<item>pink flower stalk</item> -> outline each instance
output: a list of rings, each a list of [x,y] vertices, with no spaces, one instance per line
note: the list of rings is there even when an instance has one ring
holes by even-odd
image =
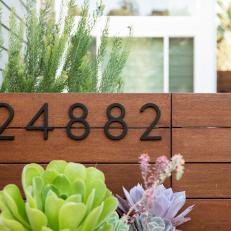
[[[150,173],[150,158],[148,154],[142,154],[141,156],[140,154],[139,161],[140,165],[141,173],[144,183],[145,188],[147,189],[148,187],[148,177]]]
[[[170,161],[166,156],[161,156],[157,158],[153,168],[151,168],[150,161],[150,157],[146,154],[142,154],[140,157],[141,170],[143,178],[144,180],[145,178],[145,188],[144,197],[142,203],[147,212],[152,205],[153,201],[155,198],[155,191],[158,186],[163,183],[169,177],[170,177],[173,171],[176,171],[176,177],[178,181],[182,176],[184,171],[184,164],[185,162],[182,155],[180,154],[174,155]]]

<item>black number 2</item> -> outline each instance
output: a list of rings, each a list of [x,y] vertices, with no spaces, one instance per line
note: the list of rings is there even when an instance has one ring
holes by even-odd
[[[8,117],[4,123],[0,126],[0,140],[7,140],[11,141],[15,139],[15,137],[13,136],[3,136],[2,134],[4,131],[9,125],[13,119],[14,117],[14,111],[12,107],[8,104],[4,103],[0,103],[0,108],[4,108],[7,109],[8,113]]]
[[[146,109],[151,108],[155,110],[156,114],[156,116],[154,120],[149,127],[148,127],[140,138],[141,141],[150,141],[155,140],[157,141],[162,139],[161,136],[149,136],[150,132],[154,129],[159,121],[161,116],[161,112],[159,108],[156,104],[150,103],[146,103],[148,104],[143,105],[141,109],[140,110],[141,113],[143,113]]]
[[[50,127],[48,127],[48,105],[46,102],[35,115],[32,119],[28,124],[26,127],[26,130],[31,131],[43,131],[43,135],[45,141],[46,140],[48,139],[48,132],[54,130],[54,128]],[[35,123],[43,113],[44,117],[44,122],[43,126],[34,126]]]

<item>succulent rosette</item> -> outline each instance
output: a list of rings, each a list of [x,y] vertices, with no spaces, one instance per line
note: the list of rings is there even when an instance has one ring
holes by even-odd
[[[147,216],[149,230],[158,231],[172,231],[176,230],[176,227],[190,220],[190,218],[186,217],[192,210],[193,206],[189,207],[179,214],[179,212],[184,206],[186,201],[186,197],[185,192],[173,192],[171,188],[165,188],[164,185],[158,185],[155,191],[155,195],[154,200],[150,201],[148,217]],[[125,199],[124,199],[117,195],[119,201],[118,212],[121,215],[126,214],[132,206],[137,205],[133,214],[135,215],[134,217],[136,218],[133,224],[131,224],[130,231],[143,231],[143,222],[146,215],[142,214],[145,208],[138,206],[145,192],[144,188],[139,184],[128,191],[124,188],[123,188]]]
[[[62,161],[51,161],[45,169],[41,166],[37,164],[29,164],[24,167],[22,175],[22,184],[26,199],[24,201],[17,186],[12,184],[5,187],[0,193],[0,230],[3,231],[95,231],[109,231],[113,230],[113,225],[108,222],[117,207],[117,200],[106,187],[104,174],[92,166],[87,168],[80,164]]]

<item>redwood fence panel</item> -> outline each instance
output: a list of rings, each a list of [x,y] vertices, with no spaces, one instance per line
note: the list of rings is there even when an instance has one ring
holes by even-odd
[[[9,183],[15,183],[20,186],[20,174],[24,164],[31,162],[46,163],[53,159],[64,159],[68,161],[82,162],[88,165],[95,166],[104,171],[109,188],[115,193],[122,193],[122,185],[128,188],[141,181],[137,161],[139,154],[145,152],[149,153],[153,161],[157,156],[165,154],[170,157],[175,153],[182,153],[187,163],[184,178],[178,182],[172,177],[165,185],[172,186],[175,190],[182,191],[186,190],[189,204],[195,204],[195,208],[192,213],[192,221],[180,228],[185,231],[198,230],[230,230],[231,224],[231,126],[231,94],[0,94],[0,103],[8,103],[14,110],[14,118],[1,135],[8,135],[15,136],[15,140],[11,141],[0,140],[0,188]],[[70,106],[76,103],[82,103],[88,108],[88,114],[86,119],[90,127],[90,134],[86,139],[79,141],[74,140],[67,136],[66,127],[70,120],[68,113]],[[125,116],[121,119],[126,123],[128,130],[127,134],[122,140],[111,140],[104,134],[104,127],[108,120],[107,107],[114,103],[120,103],[125,108]],[[48,132],[48,140],[44,140],[42,131],[26,131],[25,127],[38,111],[46,102],[48,106],[48,114],[49,126],[55,129]],[[144,112],[140,112],[141,107],[149,102],[157,105],[161,112],[160,120],[148,136],[161,136],[161,140],[141,141],[140,137],[155,119],[157,114],[153,108],[147,108]],[[112,135],[118,135],[121,131],[121,124],[112,123],[109,130]],[[72,131],[75,135],[85,131],[79,123],[74,123]],[[6,109],[0,108],[0,127],[8,116]],[[42,114],[33,126],[42,126],[45,121]],[[120,116],[121,111],[116,108],[111,111],[112,115],[116,117]],[[83,112],[79,109],[73,112],[74,117],[79,117]]]
[[[172,94],[172,145],[171,149],[173,153],[181,152],[184,156],[187,162],[186,167],[185,174],[182,180],[178,182],[173,179],[172,184],[174,190],[186,190],[188,199],[188,204],[195,204],[195,208],[192,212],[192,222],[182,226],[182,230],[217,230],[226,231],[230,230],[231,224],[231,157],[231,94]]]

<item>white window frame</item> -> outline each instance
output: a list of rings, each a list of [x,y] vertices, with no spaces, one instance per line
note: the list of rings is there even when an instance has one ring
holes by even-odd
[[[216,43],[215,0],[195,0],[195,14],[191,16],[114,16],[110,17],[109,30],[109,36],[113,37],[114,36],[127,37],[128,35],[129,27],[132,27],[133,37],[138,37],[163,38],[163,44],[164,48],[163,52],[164,62],[164,87],[163,92],[168,93],[169,91],[169,38],[193,38],[194,44],[194,63],[193,74],[194,72],[193,84],[195,93],[215,93],[217,88],[216,67]],[[102,17],[93,33],[96,38],[98,48],[100,41],[99,32],[103,27],[107,17]]]

